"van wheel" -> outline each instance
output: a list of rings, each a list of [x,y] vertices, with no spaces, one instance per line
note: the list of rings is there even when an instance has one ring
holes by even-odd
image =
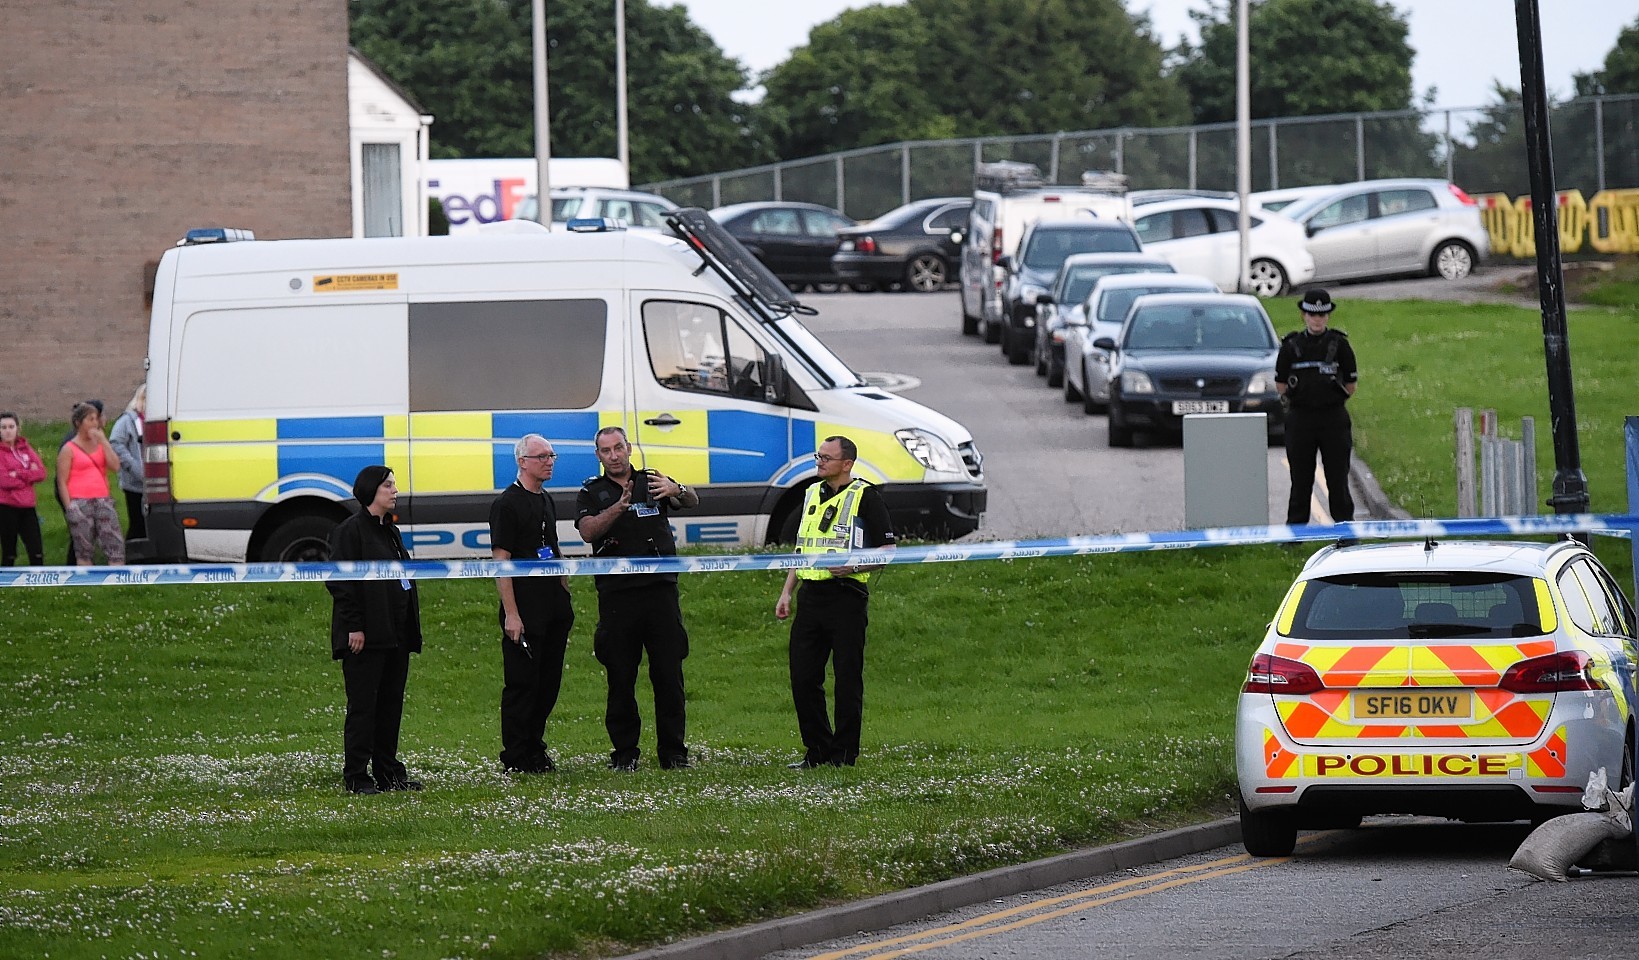
[[[1250,855],[1257,857],[1289,857],[1295,848],[1297,833],[1296,821],[1289,811],[1275,810],[1251,811],[1242,799],[1240,803],[1240,821],[1243,844]]]
[[[330,559],[329,535],[338,524],[334,519],[310,514],[301,514],[293,517],[274,529],[265,542],[258,558],[262,562],[284,563],[323,562]]]
[[[979,326],[979,319],[967,313],[964,305],[961,328],[961,331],[964,336],[973,336],[977,335]]]
[[[797,541],[801,517],[800,502],[799,505],[788,511],[780,522],[774,538],[773,543],[780,545],[794,545]]]

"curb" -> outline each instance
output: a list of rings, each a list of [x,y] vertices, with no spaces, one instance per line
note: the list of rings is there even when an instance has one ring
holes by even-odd
[[[1357,504],[1363,506],[1366,516],[1359,519],[1399,520],[1410,519],[1412,515],[1389,499],[1378,483],[1371,469],[1357,456],[1351,456],[1349,476],[1350,491]]]
[[[1239,843],[1239,820],[1232,818],[1170,831],[1102,847],[1091,848],[841,905],[712,934],[626,955],[620,960],[755,960],[768,954],[861,933],[871,932],[982,902]]]

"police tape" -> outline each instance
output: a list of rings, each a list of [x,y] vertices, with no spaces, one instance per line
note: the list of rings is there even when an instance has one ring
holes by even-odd
[[[0,568],[0,587],[104,586],[168,584],[305,582],[410,579],[462,579],[525,576],[569,576],[800,570],[849,565],[942,563],[1128,553],[1210,547],[1365,539],[1401,539],[1496,535],[1533,536],[1585,533],[1632,538],[1639,516],[1579,514],[1504,518],[1365,521],[1334,525],[1279,525],[1201,529],[1184,531],[1080,536],[1022,541],[955,543],[826,554],[765,554],[509,561],[453,560],[224,564]]]

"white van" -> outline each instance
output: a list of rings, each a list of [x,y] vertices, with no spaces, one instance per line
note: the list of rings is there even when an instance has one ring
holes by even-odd
[[[634,459],[698,489],[702,505],[673,519],[679,544],[732,546],[794,539],[802,484],[815,476],[814,451],[827,435],[846,434],[859,446],[857,475],[879,484],[898,530],[937,539],[976,530],[986,503],[980,456],[967,429],[934,411],[866,384],[798,320],[807,309],[700,209],[673,214],[668,232],[625,230],[608,221],[572,224],[572,232],[530,229],[457,237],[208,242],[167,250],[158,268],[150,335],[145,459],[149,541],[132,552],[162,559],[285,562],[324,559],[328,533],[351,509],[353,479],[364,464],[385,463],[397,473],[399,526],[417,558],[488,557],[488,505],[515,476],[514,442],[531,431],[549,437],[560,454],[551,484],[566,550],[581,546],[571,509],[582,480],[600,473],[592,437],[603,426],[623,425],[637,450]]]
[[[1006,277],[998,262],[1016,251],[1025,226],[1039,219],[1067,219],[1092,216],[1132,221],[1132,206],[1126,195],[1125,177],[1088,170],[1081,186],[1046,185],[1036,165],[1007,161],[979,165],[969,227],[963,239],[959,281],[963,333],[970,336],[982,333],[989,344],[999,342],[1003,324],[1002,290]]]

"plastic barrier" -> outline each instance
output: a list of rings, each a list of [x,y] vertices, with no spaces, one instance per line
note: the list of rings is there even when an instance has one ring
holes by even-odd
[[[489,560],[275,564],[228,564],[74,567],[0,568],[0,587],[45,587],[228,583],[304,582],[342,580],[493,578],[497,576],[575,576],[671,572],[691,573],[820,568],[851,564],[904,564],[958,562],[1104,554],[1309,541],[1334,541],[1342,537],[1407,539],[1489,535],[1537,536],[1585,532],[1632,538],[1639,516],[1580,514],[1524,517],[1353,522],[1335,525],[1280,525],[925,546],[818,555],[773,554],[509,561]]]
[[[1524,196],[1511,200],[1502,194],[1486,194],[1475,198],[1490,239],[1493,255],[1530,259],[1536,256],[1535,229],[1531,197]],[[1557,193],[1559,241],[1562,253],[1576,253],[1581,250],[1589,228],[1589,204],[1578,190],[1566,190]]]
[[[1639,253],[1639,189],[1602,190],[1589,201],[1588,225],[1589,245],[1599,253]]]

